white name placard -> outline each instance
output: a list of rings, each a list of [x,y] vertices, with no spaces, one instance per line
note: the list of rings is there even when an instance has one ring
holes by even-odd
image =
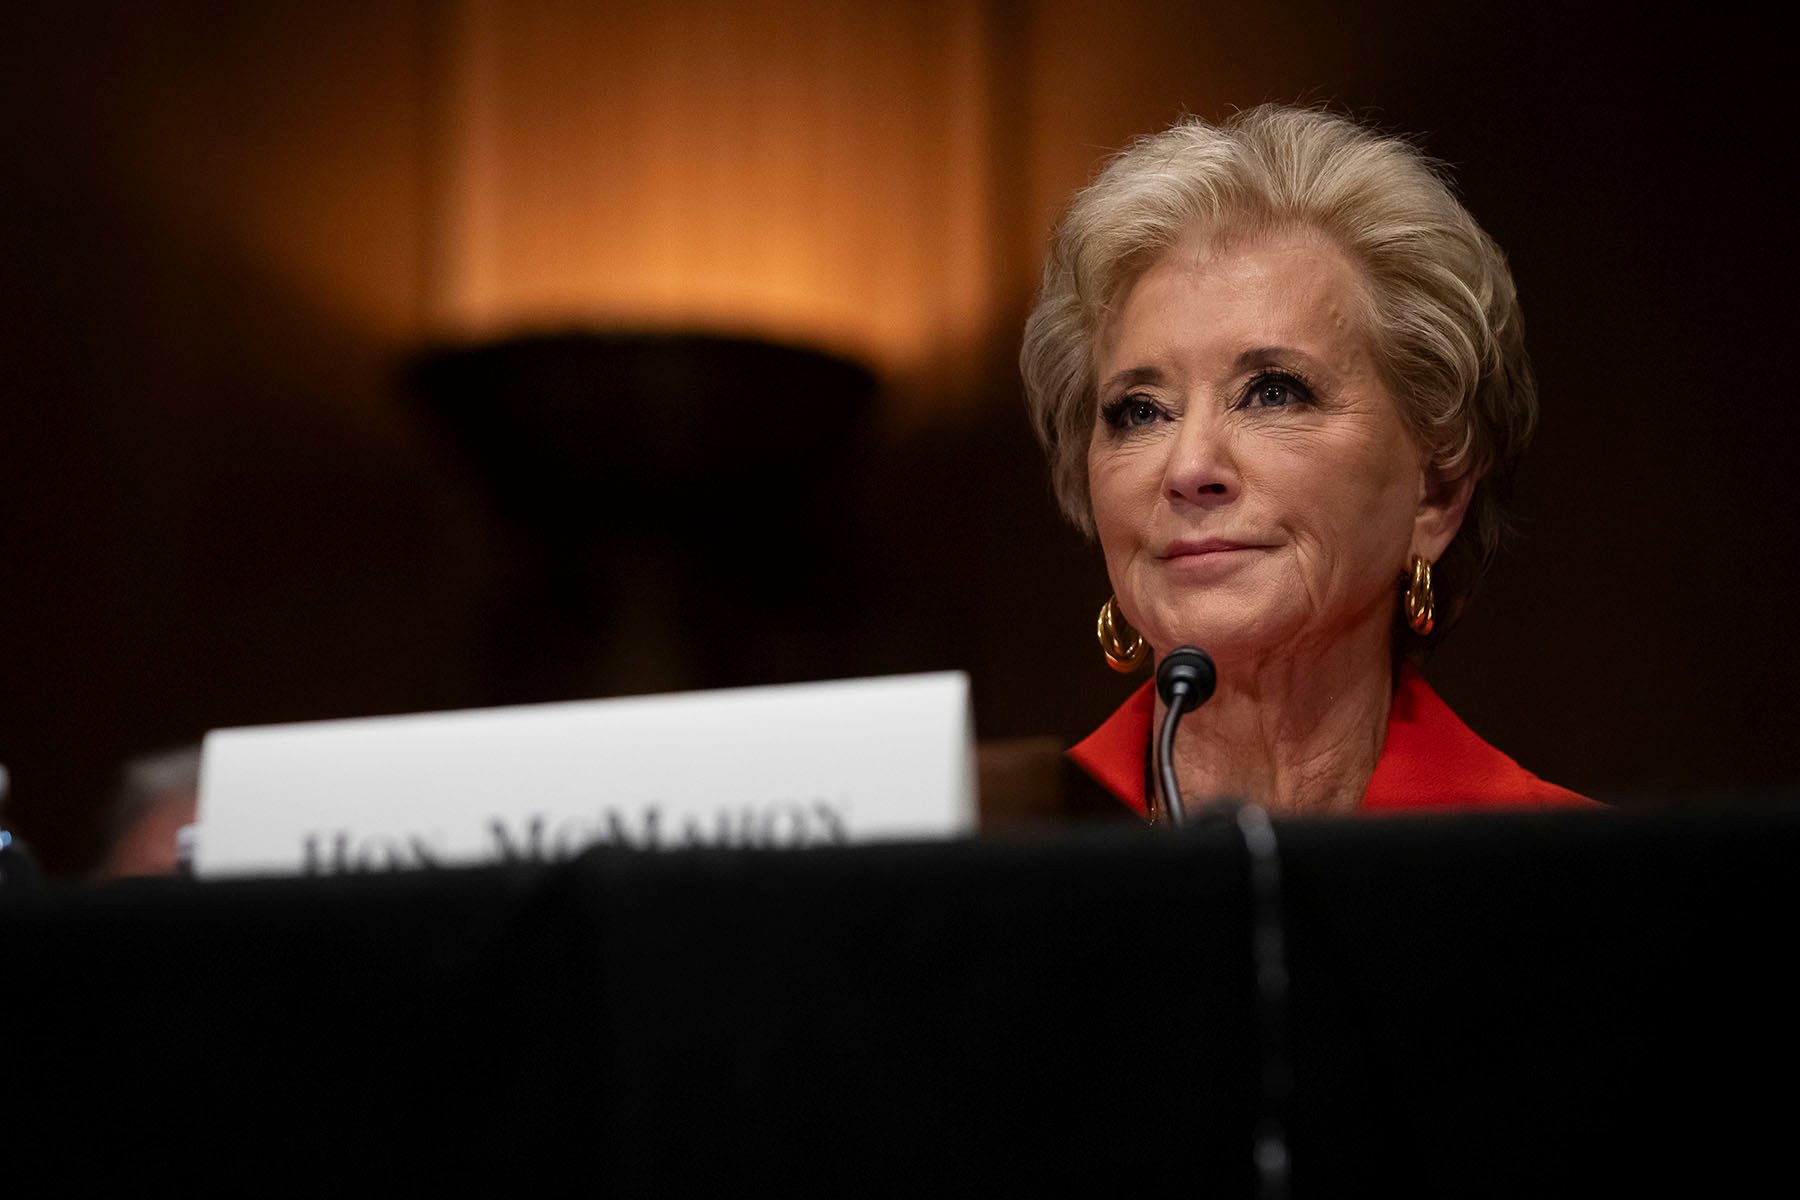
[[[216,730],[204,738],[195,866],[198,875],[319,874],[565,858],[599,842],[656,850],[706,846],[785,848],[964,835],[974,826],[974,756],[968,678],[959,672]]]

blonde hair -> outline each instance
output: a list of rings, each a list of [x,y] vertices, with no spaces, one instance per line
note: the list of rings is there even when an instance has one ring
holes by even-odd
[[[1324,110],[1264,105],[1238,113],[1218,126],[1191,116],[1124,149],[1074,200],[1053,234],[1037,304],[1027,321],[1020,362],[1033,427],[1048,456],[1052,486],[1065,515],[1084,533],[1094,534],[1086,459],[1096,417],[1095,347],[1124,292],[1158,255],[1194,230],[1222,234],[1304,228],[1326,236],[1346,254],[1367,283],[1373,356],[1406,424],[1448,478],[1473,472],[1478,482],[1461,528],[1434,571],[1442,624],[1452,621],[1500,546],[1514,471],[1535,425],[1537,402],[1514,284],[1504,256],[1457,199],[1439,165],[1408,143]]]

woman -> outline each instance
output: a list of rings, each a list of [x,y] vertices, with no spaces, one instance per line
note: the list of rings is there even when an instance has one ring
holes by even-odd
[[[1184,796],[1252,798],[1279,815],[1449,805],[1569,805],[1589,802],[1532,775],[1466,729],[1411,666],[1458,616],[1503,533],[1503,503],[1537,407],[1513,284],[1503,257],[1415,148],[1324,112],[1264,105],[1216,126],[1191,118],[1131,146],[1077,197],[1054,235],[1039,301],[1027,324],[1021,362],[1029,404],[1065,514],[1101,543],[1114,592],[1100,612],[1101,644],[1113,666],[1127,670],[1186,643],[1207,649],[1217,664],[1216,694],[1180,724],[1174,755]],[[1154,820],[1161,804],[1146,764],[1162,703],[1148,683],[1070,755],[1111,792]]]

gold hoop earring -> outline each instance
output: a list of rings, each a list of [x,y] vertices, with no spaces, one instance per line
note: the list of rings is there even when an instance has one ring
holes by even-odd
[[[1433,631],[1435,606],[1431,563],[1421,556],[1413,555],[1411,562],[1410,580],[1403,601],[1403,607],[1408,625],[1417,634],[1423,638]]]
[[[1141,635],[1130,629],[1118,612],[1115,597],[1110,596],[1100,610],[1097,625],[1097,636],[1107,663],[1115,671],[1129,673],[1141,665],[1148,653],[1148,647]],[[1120,638],[1120,629],[1125,630],[1129,638]]]

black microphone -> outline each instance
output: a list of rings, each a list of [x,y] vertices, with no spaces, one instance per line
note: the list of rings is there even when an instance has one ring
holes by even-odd
[[[1286,938],[1279,853],[1274,827],[1265,809],[1255,802],[1232,805],[1249,860],[1253,974],[1256,985],[1257,1034],[1260,1047],[1259,1112],[1254,1135],[1253,1156],[1260,1200],[1279,1200],[1287,1196],[1291,1169],[1285,1127],[1293,1073],[1288,1053]],[[1175,730],[1182,716],[1210,699],[1216,687],[1216,667],[1208,654],[1193,646],[1182,646],[1171,652],[1157,668],[1157,687],[1167,707],[1158,750],[1161,783],[1172,823],[1178,827],[1185,820],[1172,755]]]
[[[1209,700],[1216,687],[1216,668],[1210,656],[1200,648],[1184,645],[1170,652],[1158,666],[1156,674],[1157,689],[1167,707],[1158,746],[1158,762],[1163,795],[1172,824],[1178,827],[1183,824],[1184,816],[1172,754],[1175,730],[1182,716]]]

